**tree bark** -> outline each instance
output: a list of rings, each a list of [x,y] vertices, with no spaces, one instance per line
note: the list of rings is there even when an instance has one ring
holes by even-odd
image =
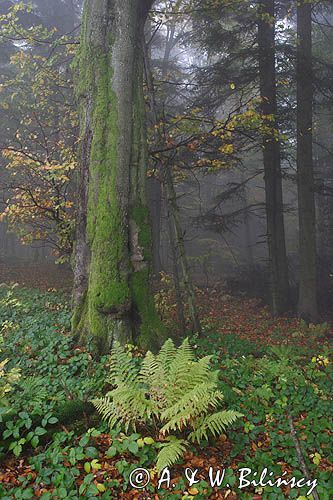
[[[176,195],[172,173],[172,162],[168,159],[162,165],[158,165],[159,181],[160,185],[156,201],[159,206],[156,210],[160,218],[161,211],[162,194],[161,185],[166,193],[166,198],[168,210],[168,217],[172,218],[168,222],[169,235],[171,244],[175,246],[171,249],[173,257],[174,277],[174,281],[177,300],[177,312],[179,321],[183,330],[185,327],[184,308],[183,307],[181,289],[182,287],[187,300],[190,314],[193,326],[193,330],[197,333],[201,334],[201,326],[195,302],[195,293],[190,274],[189,269],[183,235],[179,218],[179,210],[177,204]],[[149,94],[152,117],[153,124],[156,126],[159,122],[157,108],[155,88],[149,58],[147,51],[145,51],[145,64],[146,80]],[[167,41],[164,54],[162,70],[162,79],[166,77],[169,67],[171,51],[174,43],[175,25],[173,25],[168,32]],[[182,275],[182,284],[180,284],[178,268],[178,258]],[[157,143],[161,141],[160,135],[156,131],[155,140]],[[160,230],[160,219],[156,227]],[[157,241],[160,241],[158,236]]]
[[[316,226],[313,165],[313,84],[311,4],[304,0],[300,0],[297,5],[297,169],[298,191],[299,233],[299,248],[300,268],[298,314],[307,321],[315,322],[318,316],[317,305],[317,277],[316,254]]]
[[[271,278],[272,310],[275,315],[281,314],[287,310],[289,305],[289,292],[288,269],[285,241],[285,230],[284,226],[280,144],[278,135],[277,110],[275,52],[275,0],[262,0],[259,13],[258,34],[259,56],[260,89],[262,103],[261,108],[264,124],[268,130],[263,135],[263,151],[266,204],[267,232]]]
[[[195,293],[190,273],[186,252],[183,232],[180,221],[179,214],[179,209],[177,203],[177,199],[172,174],[172,169],[171,164],[166,164],[164,170],[164,184],[166,192],[169,212],[169,217],[171,217],[171,223],[174,227],[174,231],[176,239],[177,251],[180,267],[182,273],[183,287],[187,300],[194,333],[201,334],[201,326],[195,300]]]
[[[148,195],[149,207],[152,220],[152,231],[153,253],[153,268],[154,274],[158,275],[162,271],[161,250],[161,227],[162,205],[162,191],[160,175],[160,170],[157,166],[153,176],[148,179]],[[154,82],[150,65],[151,55],[145,40],[144,47],[144,59],[145,77],[150,103],[150,112],[153,125],[158,125],[157,106],[155,96]],[[158,135],[156,129],[154,129],[155,140],[158,141]],[[151,35],[151,30],[149,30],[147,34]]]
[[[170,213],[167,214],[168,228],[169,240],[172,259],[173,274],[175,291],[176,306],[177,312],[177,317],[180,328],[181,335],[185,335],[186,331],[186,323],[184,311],[184,301],[181,286],[181,284],[178,267],[178,256],[176,238],[174,227]]]
[[[162,327],[155,311],[153,297],[149,289],[151,252],[150,224],[146,202],[146,177],[147,151],[143,87],[143,67],[142,48],[144,23],[151,3],[140,0],[85,0],[80,50],[77,61],[78,65],[77,94],[80,101],[81,146],[80,204],[77,227],[74,299],[73,331],[83,341],[92,336],[97,353],[109,352],[114,340],[127,341],[137,341],[150,349]]]

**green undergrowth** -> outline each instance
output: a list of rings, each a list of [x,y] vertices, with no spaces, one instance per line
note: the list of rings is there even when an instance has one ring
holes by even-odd
[[[142,492],[142,498],[185,499],[194,498],[204,500],[212,495],[206,468],[213,464],[215,469],[226,469],[226,476],[220,487],[222,499],[234,492],[240,499],[252,499],[254,495],[262,495],[262,499],[307,498],[308,487],[287,490],[276,487],[250,486],[239,491],[239,468],[246,467],[259,474],[266,466],[276,479],[285,471],[298,479],[304,476],[290,431],[290,419],[294,426],[310,476],[318,481],[317,492],[321,500],[327,500],[333,496],[332,471],[333,454],[332,429],[332,392],[333,368],[331,351],[319,344],[317,351],[289,346],[266,347],[231,334],[223,336],[206,330],[204,337],[189,339],[198,359],[210,354],[212,370],[218,370],[218,390],[224,394],[224,406],[244,415],[218,438],[210,438],[198,446],[193,444],[171,469],[171,477],[175,479],[174,486],[158,488],[157,474],[154,468],[163,441],[149,426],[139,425],[137,430],[118,428],[111,431],[106,423],[101,423],[89,402],[112,388],[106,381],[110,374],[110,359],[106,356],[96,363],[88,349],[78,348],[69,334],[70,316],[69,299],[62,293],[37,291],[4,286],[0,290],[1,367],[0,388],[0,499],[42,498],[46,499],[135,498],[130,482],[131,472],[138,467],[146,468],[151,475],[151,482]],[[185,468],[202,469],[199,482],[190,487],[185,475]],[[142,363],[142,353],[131,346],[130,362],[137,367]]]
[[[68,303],[64,298],[64,293],[42,293],[38,291],[3,286],[0,290],[0,325],[2,342],[1,349],[1,360],[7,360],[6,370],[15,369],[18,374],[17,380],[12,383],[0,400],[0,430],[2,434],[0,441],[0,452],[4,457],[10,450],[18,457],[25,448],[36,448],[46,435],[59,425],[73,422],[89,416],[91,409],[88,400],[104,385],[102,373],[104,360],[96,364],[88,351],[75,346],[69,333],[70,312]]]

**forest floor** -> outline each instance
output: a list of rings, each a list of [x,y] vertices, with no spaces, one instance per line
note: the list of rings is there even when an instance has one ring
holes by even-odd
[[[61,265],[57,265],[51,262],[35,263],[28,261],[14,259],[10,260],[0,260],[0,283],[12,284],[15,283],[30,288],[37,288],[43,291],[47,291],[49,289],[60,289],[71,290],[73,279],[73,274],[69,266]]]
[[[50,282],[40,270],[15,269],[15,276],[0,268],[0,280],[41,288],[24,288],[17,286],[0,286],[0,325],[2,340],[0,360],[10,359],[0,376],[0,437],[0,499],[40,498],[47,499],[69,498],[160,499],[261,499],[308,498],[309,484],[303,488],[251,484],[240,490],[239,469],[247,467],[259,476],[265,466],[275,479],[285,474],[298,480],[307,474],[318,481],[317,492],[321,500],[333,498],[333,458],[332,393],[333,371],[331,340],[332,330],[330,324],[308,325],[294,317],[272,318],[267,308],[259,300],[232,296],[221,290],[198,291],[198,302],[203,320],[203,336],[189,338],[198,358],[210,353],[212,366],[220,372],[219,383],[227,408],[241,412],[244,416],[216,440],[206,442],[204,446],[193,446],[172,470],[172,482],[159,489],[154,464],[160,444],[156,435],[141,447],[137,445],[141,438],[151,437],[152,431],[144,427],[126,435],[110,431],[91,410],[90,399],[104,393],[108,369],[108,356],[96,362],[87,350],[74,345],[69,333],[70,310],[67,293],[57,292],[55,288],[70,287],[70,275],[66,274]],[[144,490],[133,489],[129,481],[130,472],[137,467],[143,467],[151,472],[151,484]],[[158,298],[158,303],[171,329],[173,324],[174,302],[171,295],[165,290]],[[220,487],[210,487],[209,467],[227,471]],[[198,469],[198,482],[190,487],[185,476],[185,468]],[[15,371],[7,381],[6,376],[14,368],[20,368],[20,378],[15,379]],[[296,441],[289,423],[296,430]]]

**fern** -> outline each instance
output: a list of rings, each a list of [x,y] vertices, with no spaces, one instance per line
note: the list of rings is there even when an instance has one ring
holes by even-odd
[[[196,442],[200,443],[204,437],[207,441],[209,434],[215,437],[222,434],[225,431],[226,427],[234,423],[242,414],[234,411],[228,410],[230,411],[222,411],[208,416],[204,418],[199,427],[192,432],[189,436],[189,438],[192,442]]]
[[[113,348],[111,357],[110,370],[110,376],[109,381],[116,384],[123,383],[134,383],[137,378],[138,371],[136,367],[133,363],[133,361],[129,354],[119,342],[116,342]]]
[[[104,397],[92,401],[103,420],[107,421],[112,429],[120,424],[126,431],[130,428],[135,429],[139,426],[154,424],[158,431],[168,442],[162,445],[158,455],[157,464],[158,471],[171,465],[181,457],[188,443],[183,437],[188,436],[189,441],[199,443],[210,436],[218,436],[241,415],[233,411],[220,411],[224,395],[218,390],[218,372],[210,370],[210,356],[197,360],[187,338],[178,349],[171,340],[167,340],[157,355],[147,352],[139,369],[123,347],[116,343],[111,356],[110,382],[116,387]],[[181,436],[170,435],[171,431]]]
[[[45,385],[45,381],[44,377],[27,377],[21,380],[19,388],[22,392],[21,396],[22,400],[27,401],[27,409],[35,409],[43,403],[48,396],[48,389]],[[60,400],[61,397],[61,393],[57,395]]]
[[[162,445],[157,460],[156,467],[159,474],[164,468],[172,466],[176,462],[181,458],[186,450],[187,441],[180,439],[178,439],[174,436],[169,436],[169,442]]]
[[[210,408],[215,408],[223,398],[223,394],[218,391],[214,391],[215,386],[204,383],[195,388],[191,391],[183,396],[177,403],[168,408],[162,413],[161,418],[162,420],[167,422],[161,430],[163,434],[171,430],[176,430],[177,428],[182,431],[187,421],[193,421],[199,415],[207,414]]]
[[[157,355],[157,359],[159,364],[163,369],[164,371],[168,371],[170,366],[170,364],[174,358],[176,354],[177,350],[172,340],[173,339],[168,339],[164,344],[160,350],[159,354]]]

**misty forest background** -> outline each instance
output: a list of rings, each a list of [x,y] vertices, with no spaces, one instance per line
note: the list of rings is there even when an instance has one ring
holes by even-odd
[[[159,498],[330,499],[333,492],[332,420],[333,202],[333,9],[331,0],[155,0],[41,0],[27,1],[0,0],[0,494],[1,498]],[[266,466],[276,477],[317,478],[319,484],[309,494],[309,487],[251,485],[241,492],[237,487],[237,469],[243,466],[258,471]],[[151,482],[144,490],[134,488],[129,475],[137,466],[150,470]],[[208,466],[227,468],[227,477],[218,488],[207,483]],[[172,468],[174,481],[170,487],[158,488],[158,475],[166,465]],[[200,482],[189,488],[183,474],[186,467],[201,469]]]

